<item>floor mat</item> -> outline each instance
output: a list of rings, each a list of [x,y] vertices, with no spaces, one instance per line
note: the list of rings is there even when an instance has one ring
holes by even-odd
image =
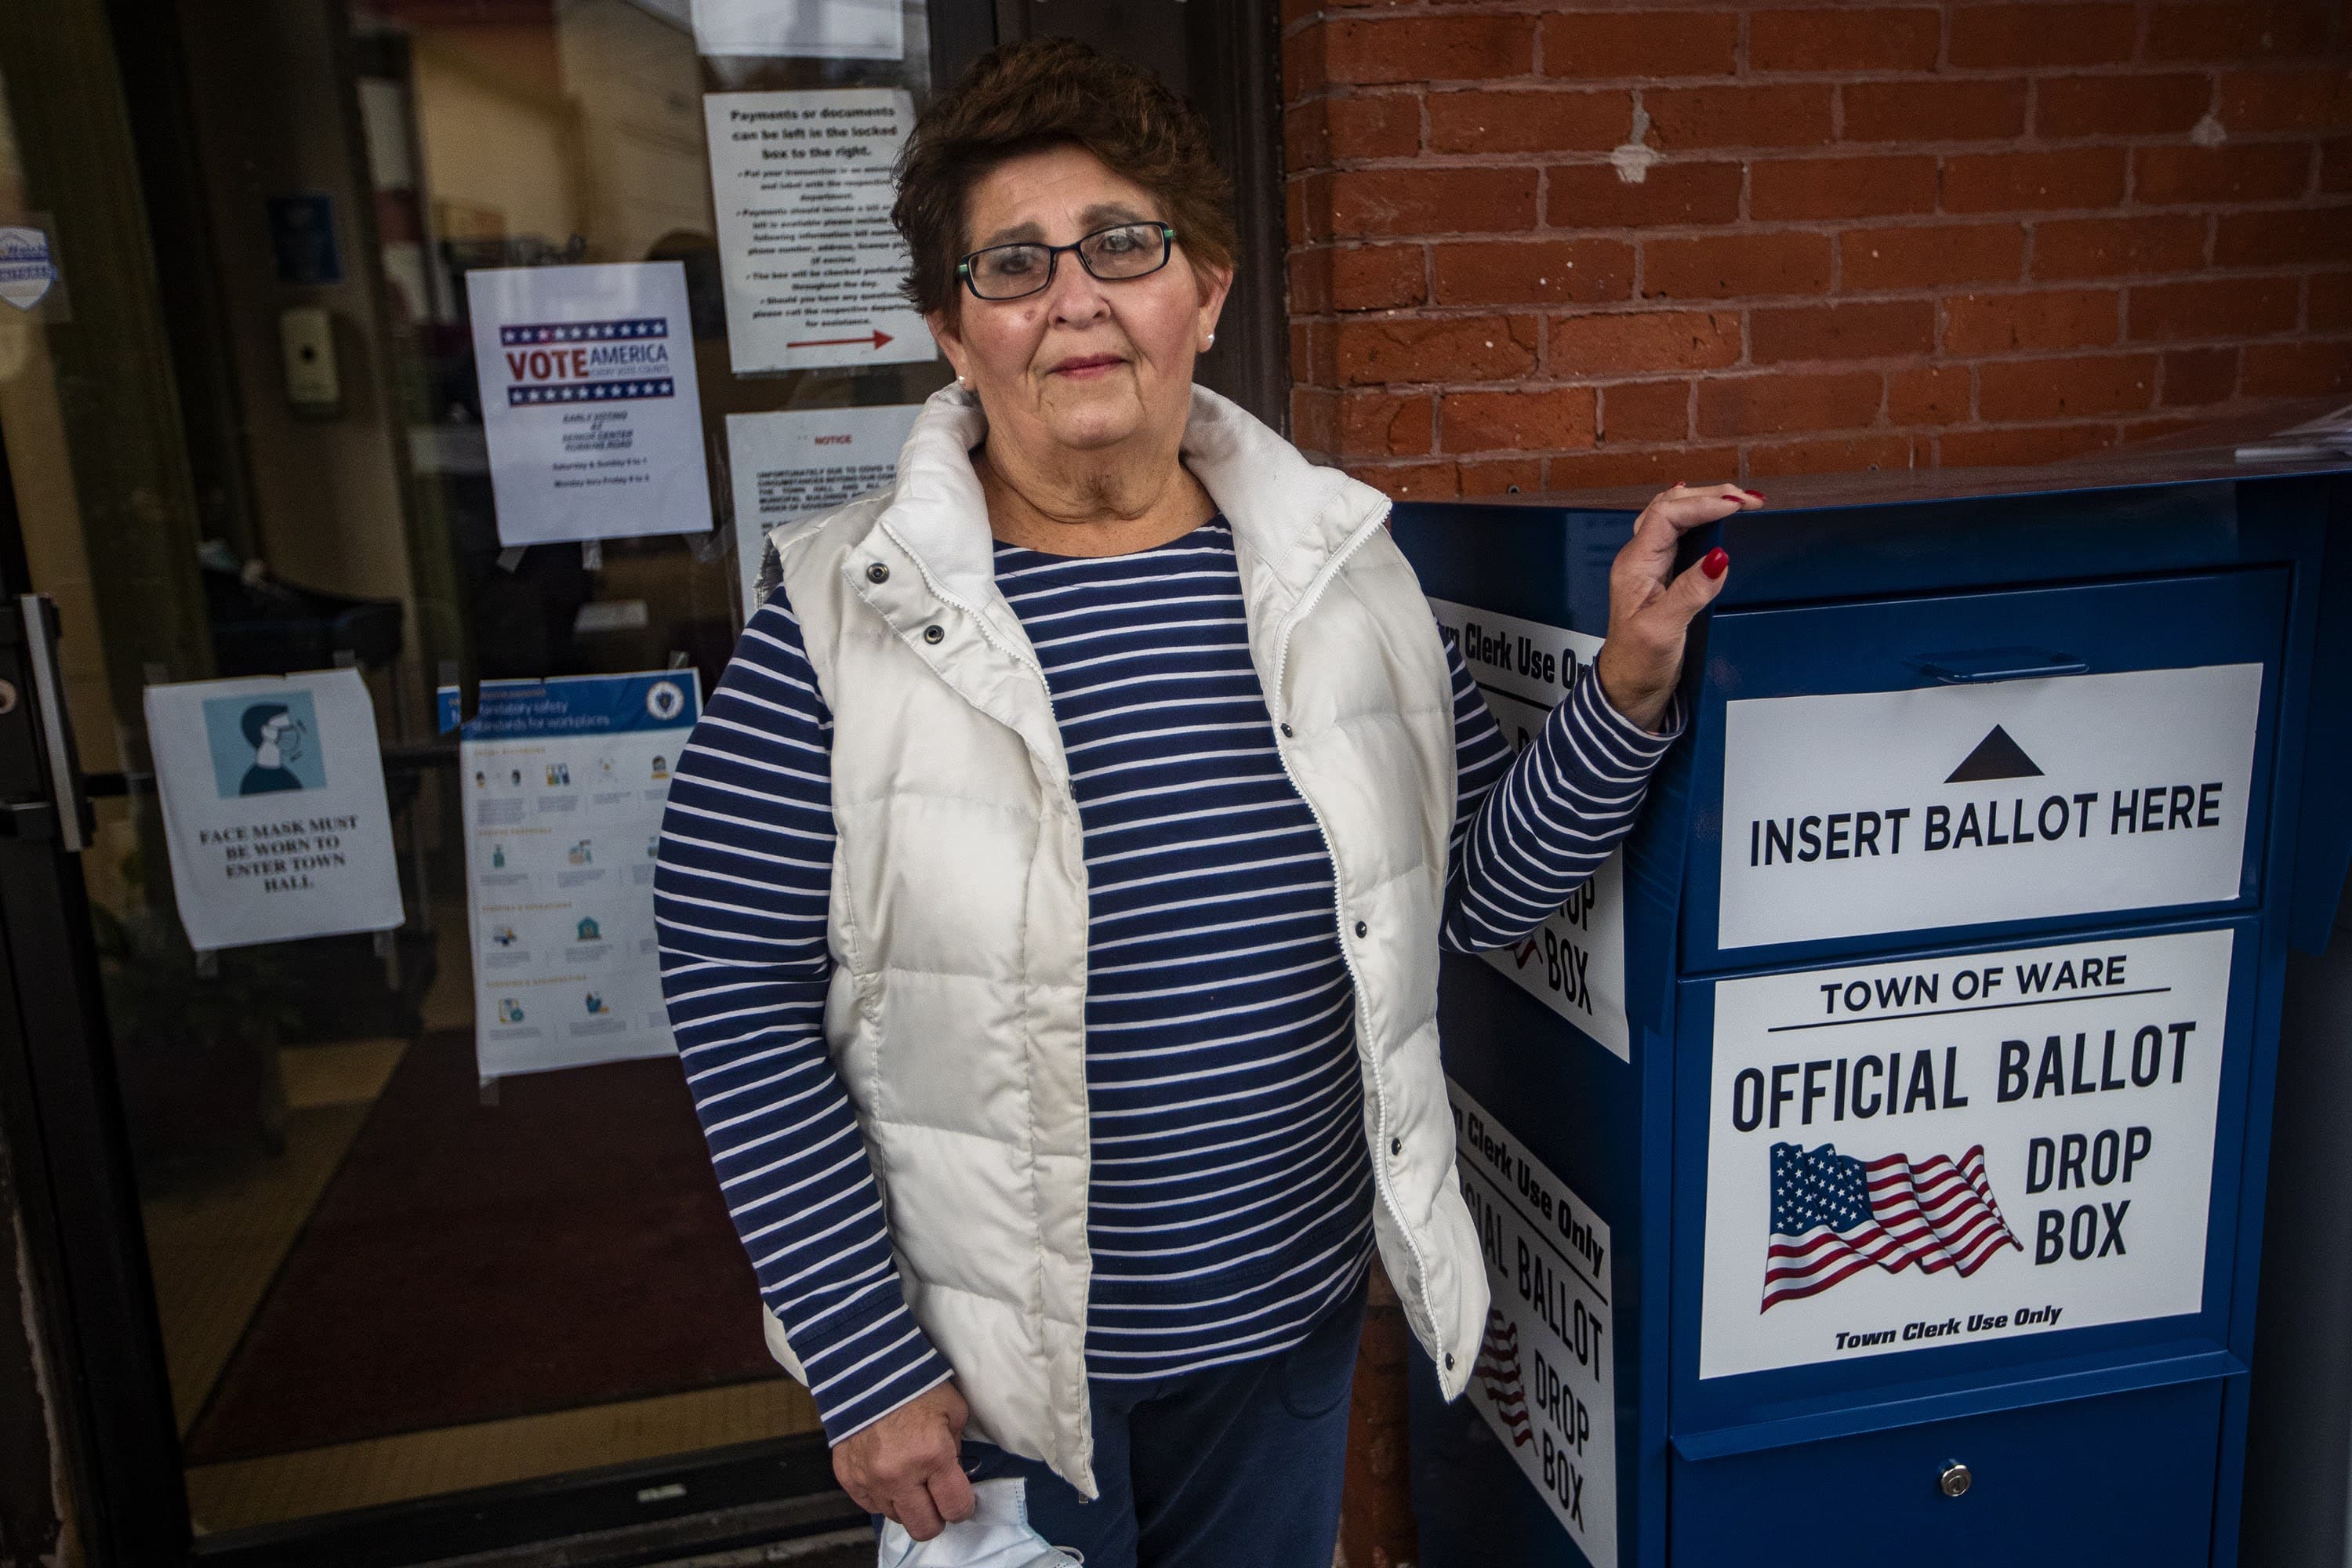
[[[407,1052],[268,1294],[187,1441],[188,1462],[205,1463],[779,1375],[761,1342],[753,1279],[711,1178],[705,1150],[674,1058],[615,1063],[501,1080],[499,1104],[481,1104],[469,1033],[428,1034]]]

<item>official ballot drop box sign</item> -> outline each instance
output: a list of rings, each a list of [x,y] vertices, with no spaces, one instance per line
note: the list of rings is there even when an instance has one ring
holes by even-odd
[[[2352,734],[2352,477],[2182,468],[2083,488],[1860,492],[1727,520],[1730,584],[1693,642],[1683,696],[1689,721],[1630,841],[1576,900],[1511,951],[1447,958],[1441,1005],[1462,1187],[1480,1235],[1494,1300],[1466,1399],[1445,1406],[1424,1363],[1414,1371],[1412,1478],[1425,1565],[2233,1563],[2279,997],[2287,945],[2321,945],[2352,853],[2346,754]],[[1399,507],[1394,531],[1515,741],[1590,670],[1629,512],[1450,503]]]

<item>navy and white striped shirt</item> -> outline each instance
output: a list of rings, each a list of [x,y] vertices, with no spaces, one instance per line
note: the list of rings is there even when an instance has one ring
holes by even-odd
[[[1341,951],[1328,843],[1283,767],[1253,663],[1230,531],[1217,519],[1176,542],[1124,557],[1064,558],[999,544],[995,575],[1045,668],[1081,818],[1090,894],[1086,1065],[1090,1123],[1088,1373],[1098,1379],[1157,1378],[1286,1350],[1358,1281],[1371,1252],[1372,1174],[1362,1127],[1351,984]],[[830,718],[782,589],[754,617],[674,775],[656,885],[664,982],[684,1064],[723,1188],[770,1306],[786,1327],[835,1443],[951,1373],[905,1309],[858,1131],[822,1035],[833,830],[829,806]],[[1666,745],[1615,715],[1588,671],[1516,763],[1450,637],[1460,790],[1443,940],[1461,951],[1513,943],[1562,903],[1623,837]]]

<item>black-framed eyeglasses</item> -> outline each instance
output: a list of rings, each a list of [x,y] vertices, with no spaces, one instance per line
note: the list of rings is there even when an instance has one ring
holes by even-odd
[[[1165,267],[1171,253],[1177,232],[1167,224],[1144,222],[1116,225],[1090,233],[1073,244],[1059,246],[1028,242],[993,246],[971,252],[959,262],[957,273],[976,299],[997,301],[1022,298],[1050,287],[1059,256],[1074,252],[1087,272],[1098,280],[1126,280],[1146,276]]]

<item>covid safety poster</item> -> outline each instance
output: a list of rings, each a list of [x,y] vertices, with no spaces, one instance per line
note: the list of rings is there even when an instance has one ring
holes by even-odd
[[[505,546],[707,531],[714,526],[683,263],[674,261],[471,269],[465,275],[499,542]]]
[[[360,672],[346,668],[290,675],[149,686],[143,699],[176,901],[189,942],[198,951],[399,927],[404,918],[373,705]]]
[[[2233,932],[2220,929],[2081,939],[2061,945],[1756,975],[1716,984],[1699,1375],[1708,1378],[2200,1311],[2227,1029]]]
[[[464,724],[460,747],[479,1070],[484,1079],[668,1053],[675,1048],[661,994],[653,902],[656,854],[672,768],[699,713],[696,672],[680,671],[481,682],[478,714]]]

